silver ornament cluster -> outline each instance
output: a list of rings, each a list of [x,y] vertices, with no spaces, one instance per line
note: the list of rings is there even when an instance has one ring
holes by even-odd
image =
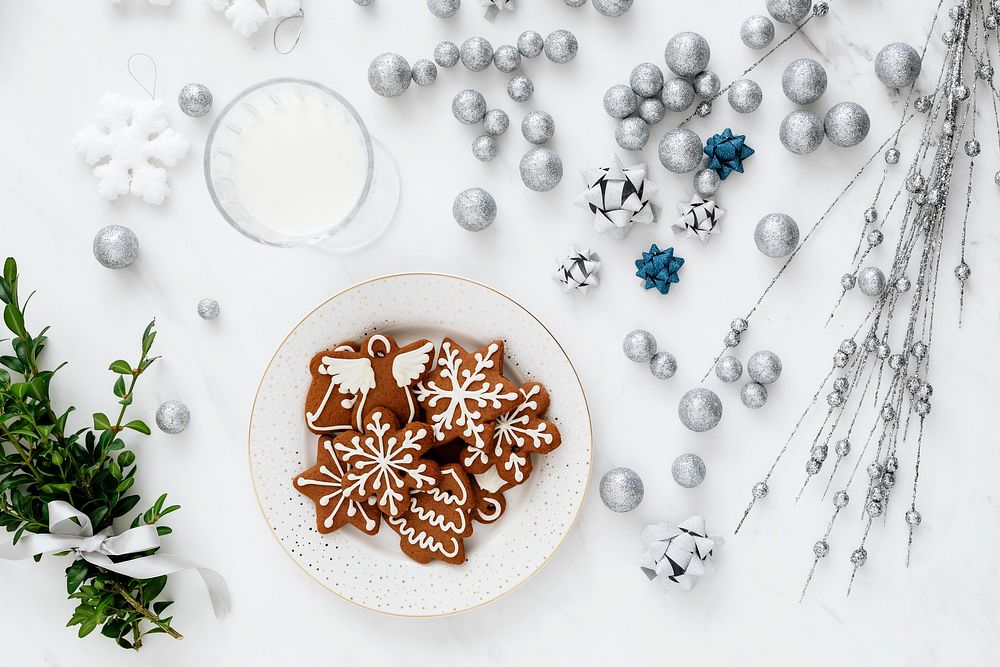
[[[176,400],[168,400],[160,405],[156,411],[155,416],[155,420],[159,429],[165,433],[174,435],[183,432],[189,425],[191,416],[190,411],[186,405],[180,401]]]
[[[665,351],[658,351],[655,337],[648,331],[641,329],[637,329],[628,333],[624,339],[622,347],[625,355],[629,360],[638,363],[648,363],[651,374],[658,379],[670,379],[675,375],[678,367],[677,361],[673,354]]]
[[[465,190],[458,194],[454,200],[452,212],[456,223],[463,229],[473,232],[483,231],[495,222],[498,210],[497,204],[493,196],[482,188],[474,187]]]
[[[213,102],[213,96],[208,87],[200,83],[190,83],[182,87],[178,95],[178,104],[182,112],[187,115],[193,117],[200,117],[206,115],[211,109]]]
[[[642,501],[644,494],[644,488],[642,480],[636,472],[626,467],[617,467],[604,474],[599,485],[599,494],[602,501],[607,508],[613,511],[621,513],[629,512],[637,508]]]
[[[137,237],[131,229],[122,225],[108,225],[99,230],[95,236],[92,246],[94,256],[103,267],[116,270],[128,267],[137,259],[139,252],[139,243]]]

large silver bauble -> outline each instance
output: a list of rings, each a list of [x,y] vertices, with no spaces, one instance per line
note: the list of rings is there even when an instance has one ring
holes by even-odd
[[[200,318],[204,320],[214,320],[219,316],[221,308],[219,302],[213,298],[204,298],[197,303],[197,312]]]
[[[809,58],[802,58],[793,61],[786,66],[782,76],[782,86],[784,94],[793,102],[800,105],[807,105],[819,100],[826,90],[828,82],[827,74],[823,66],[816,60]]]
[[[812,0],[767,0],[766,7],[769,14],[777,21],[784,23],[798,23],[807,17],[812,7]]]
[[[520,67],[521,61],[521,55],[519,51],[516,47],[509,45],[501,45],[494,53],[493,60],[495,67],[502,72],[507,73],[512,73]]]
[[[483,37],[475,36],[465,40],[460,47],[460,58],[463,65],[470,70],[475,72],[482,71],[489,67],[493,60],[494,52],[493,48],[490,42]]]
[[[664,351],[660,351],[653,355],[649,363],[650,371],[653,376],[659,379],[669,379],[673,377],[677,370],[677,362],[675,357],[670,352]]]
[[[190,411],[184,403],[176,400],[168,400],[160,405],[155,414],[155,420],[157,425],[160,430],[168,434],[178,434],[184,431],[190,423]]]
[[[786,214],[782,213],[770,213],[761,218],[757,224],[754,233],[754,241],[759,251],[767,257],[778,258],[786,257],[794,251],[798,244],[800,235],[798,226],[795,220]]]
[[[704,461],[697,455],[691,453],[687,453],[679,456],[675,459],[671,467],[671,473],[675,482],[682,487],[687,488],[692,488],[696,487],[702,483],[706,476],[706,467]]]
[[[106,268],[118,270],[127,267],[135,261],[139,253],[139,243],[137,237],[131,229],[122,225],[108,225],[99,230],[95,236],[92,247],[94,256],[100,264]]]
[[[412,79],[412,73],[408,61],[398,54],[390,53],[383,53],[375,58],[370,65],[368,71],[368,82],[373,91],[384,97],[396,97],[406,92]]]
[[[544,37],[538,32],[529,30],[521,33],[517,41],[517,47],[522,56],[529,58],[533,58],[539,56],[543,52],[544,46]]]
[[[891,88],[902,88],[912,85],[920,74],[922,64],[920,55],[915,48],[908,44],[900,42],[895,42],[887,45],[881,49],[874,59],[874,67],[876,75],[883,84]]]
[[[720,358],[716,364],[715,369],[716,376],[725,383],[732,383],[737,381],[742,377],[743,369],[741,362],[735,356],[727,355]]]
[[[780,358],[774,353],[768,350],[760,350],[752,354],[749,358],[747,364],[747,372],[749,376],[753,381],[764,385],[773,383],[779,379],[782,371],[782,364]]]
[[[752,49],[759,50],[765,48],[770,45],[774,38],[775,34],[775,27],[772,21],[767,17],[760,15],[755,15],[747,18],[742,24],[740,30],[740,36],[743,43],[748,47]]]
[[[681,112],[685,111],[693,104],[695,97],[695,93],[693,85],[685,79],[681,78],[673,78],[665,82],[661,91],[660,99],[668,110],[676,112]]]
[[[681,32],[671,37],[666,46],[664,55],[667,66],[676,74],[683,77],[693,77],[707,69],[711,55],[711,49],[706,39],[698,33],[692,32]]]
[[[749,79],[741,79],[732,83],[728,92],[728,101],[733,110],[739,113],[751,113],[757,110],[762,102],[763,95],[761,87],[754,81]]]
[[[640,476],[629,468],[619,467],[606,472],[600,482],[599,491],[602,502],[611,510],[622,513],[634,510],[642,501],[644,493],[644,487]]]
[[[479,161],[489,161],[495,158],[499,152],[499,145],[495,137],[488,134],[484,134],[474,139],[472,146],[472,153]]]
[[[841,147],[853,147],[862,142],[868,135],[871,125],[868,113],[861,105],[853,102],[842,102],[835,105],[827,112],[824,122],[825,133],[828,140],[835,145]]]
[[[886,278],[882,270],[877,267],[871,266],[861,268],[857,275],[857,283],[859,288],[866,296],[875,297],[882,295],[885,290],[887,283]]]
[[[524,137],[529,143],[538,145],[543,144],[550,140],[554,134],[555,130],[555,123],[553,117],[545,111],[540,111],[536,110],[528,113],[521,122],[521,130]]]
[[[715,170],[708,168],[703,168],[696,172],[693,180],[695,192],[703,198],[711,198],[718,189],[721,183],[721,178]]]
[[[507,85],[507,91],[508,95],[513,101],[521,103],[528,101],[534,93],[534,87],[532,82],[525,74],[519,74],[511,79]]]
[[[206,115],[211,108],[213,101],[213,97],[210,91],[205,85],[198,83],[190,83],[182,87],[178,95],[178,104],[183,113],[192,117],[200,117]]]
[[[628,359],[634,362],[641,363],[649,362],[653,357],[656,352],[657,344],[654,335],[647,331],[642,329],[637,329],[628,333],[624,338],[622,348],[625,355]]]
[[[652,63],[641,63],[634,67],[630,75],[630,84],[631,88],[638,96],[647,98],[657,96],[663,87],[664,77],[662,70],[656,65]]]
[[[664,167],[675,173],[688,173],[698,168],[701,163],[703,154],[703,142],[695,132],[686,128],[676,128],[666,133],[660,141],[658,149],[659,158]]]
[[[510,121],[507,113],[499,108],[487,111],[483,119],[483,126],[486,133],[491,136],[499,136],[504,134],[508,130]]]
[[[616,141],[621,148],[631,151],[638,151],[643,149],[648,141],[650,134],[649,124],[640,117],[631,117],[621,120],[618,124],[615,131],[615,137]]]
[[[461,4],[461,0],[427,0],[427,7],[433,15],[439,18],[449,18],[455,15],[458,11]]]
[[[613,18],[622,16],[628,12],[631,8],[634,0],[592,0],[593,7],[602,15]]]
[[[695,76],[692,83],[695,91],[698,96],[708,99],[714,98],[721,91],[721,81],[718,75],[713,72],[703,71]]]
[[[643,100],[639,104],[638,113],[639,117],[647,123],[651,125],[658,123],[665,117],[666,109],[662,102],[656,98],[648,98]]]
[[[434,60],[437,65],[444,68],[450,68],[456,65],[460,59],[460,49],[456,44],[450,41],[441,41],[435,47],[433,53]]]
[[[803,155],[813,152],[822,144],[825,134],[823,122],[814,112],[803,110],[794,110],[783,119],[779,129],[779,137],[782,144],[787,150],[798,155]]]
[[[466,89],[461,91],[454,97],[452,105],[452,111],[455,118],[464,124],[474,124],[482,121],[487,111],[486,100],[480,92],[472,89]]]
[[[752,409],[758,409],[764,406],[767,401],[767,392],[766,387],[759,383],[750,381],[746,383],[741,389],[740,394],[741,401],[745,407]]]
[[[417,85],[424,86],[430,85],[436,81],[438,70],[434,62],[426,59],[420,59],[413,64],[412,71],[412,79]]]
[[[576,37],[567,30],[561,29],[551,32],[544,40],[544,52],[547,58],[551,61],[558,64],[565,64],[570,62],[576,57],[578,50],[578,42]]]
[[[626,118],[634,114],[637,109],[638,101],[636,94],[629,86],[619,84],[611,86],[606,92],[603,99],[603,103],[606,113],[613,118],[620,119]]]
[[[717,394],[708,389],[700,387],[690,390],[682,396],[678,406],[678,415],[683,425],[690,430],[697,432],[704,432],[712,429],[721,421],[723,410],[723,405]]]
[[[457,224],[467,231],[478,232],[488,228],[495,221],[497,214],[497,203],[491,194],[481,188],[475,187],[462,191],[455,199],[453,206],[453,216]]]
[[[521,178],[526,187],[534,191],[541,192],[549,191],[558,185],[563,175],[563,164],[559,155],[550,149],[540,147],[531,149],[522,156],[519,167]]]

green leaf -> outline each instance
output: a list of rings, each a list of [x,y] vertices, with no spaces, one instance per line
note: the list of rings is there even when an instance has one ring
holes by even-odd
[[[123,375],[131,375],[132,371],[132,368],[130,363],[124,360],[119,359],[111,363],[109,367],[110,371]]]
[[[152,608],[155,614],[160,615],[171,605],[173,604],[173,600],[165,600],[153,603]]]
[[[136,495],[131,495],[123,498],[116,503],[113,510],[113,517],[119,517],[133,509],[140,499],[140,497]]]
[[[135,454],[131,451],[125,450],[120,453],[117,458],[118,463],[123,469],[133,465],[135,461]]]
[[[167,582],[167,576],[162,576],[146,580],[142,587],[143,593],[143,598],[148,602],[156,599],[161,593]]]
[[[66,569],[67,585],[67,593],[71,595],[77,590],[86,578],[88,573],[88,565],[86,561],[82,560],[76,560]]]
[[[102,413],[94,413],[93,416],[94,429],[101,431],[108,431],[112,430],[112,427],[108,417]]]
[[[168,535],[172,533],[172,529],[167,526],[157,526],[156,528],[158,536],[162,537]]]
[[[126,424],[125,424],[124,428],[133,430],[148,436],[151,434],[151,429],[146,423],[141,420],[133,420]]]
[[[113,387],[113,392],[117,397],[122,398],[126,396],[127,392],[126,384],[123,376],[119,376],[116,380]]]

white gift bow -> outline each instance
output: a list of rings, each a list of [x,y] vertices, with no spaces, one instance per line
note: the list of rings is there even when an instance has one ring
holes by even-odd
[[[116,536],[109,527],[95,535],[89,518],[65,501],[50,501],[48,505],[49,533],[26,534],[15,544],[0,543],[0,558],[10,560],[25,559],[38,554],[74,551],[83,559],[101,568],[135,579],[149,579],[186,570],[197,570],[207,587],[216,615],[221,617],[229,611],[231,604],[227,586],[219,573],[182,557],[159,553],[122,562],[113,562],[109,556],[120,556],[159,548],[160,540],[155,526],[145,525],[130,529]]]

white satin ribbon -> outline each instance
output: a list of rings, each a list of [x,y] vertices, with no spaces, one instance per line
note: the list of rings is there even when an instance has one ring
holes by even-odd
[[[186,570],[196,570],[207,587],[215,613],[220,617],[228,613],[231,605],[227,586],[219,573],[182,557],[160,553],[116,563],[109,557],[131,554],[159,548],[160,542],[155,526],[145,525],[130,529],[118,535],[108,528],[94,535],[90,518],[65,501],[52,501],[48,503],[49,533],[26,534],[15,544],[0,543],[0,558],[8,560],[26,559],[38,554],[74,551],[83,559],[106,570],[137,579],[149,579]]]

